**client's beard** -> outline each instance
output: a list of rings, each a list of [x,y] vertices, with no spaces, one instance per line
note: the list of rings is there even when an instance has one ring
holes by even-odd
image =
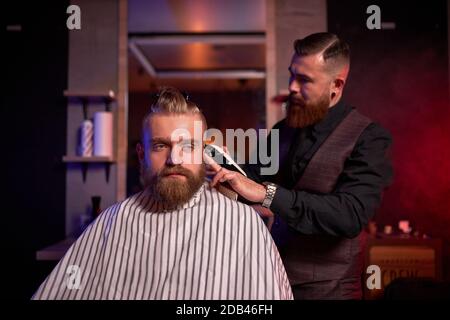
[[[288,126],[296,128],[304,128],[317,123],[324,119],[328,111],[330,103],[330,97],[326,94],[322,95],[316,102],[306,102],[303,98],[294,96],[293,93],[289,95],[287,110],[287,117],[286,117]]]
[[[199,189],[205,181],[206,172],[204,164],[201,167],[199,172],[196,176],[190,171],[178,165],[175,166],[165,167],[157,174],[150,175],[149,170],[142,168],[142,172],[144,185],[150,192],[155,199],[168,209],[172,209],[188,202]],[[176,178],[169,178],[168,174],[180,174],[186,176],[186,181],[181,181]]]

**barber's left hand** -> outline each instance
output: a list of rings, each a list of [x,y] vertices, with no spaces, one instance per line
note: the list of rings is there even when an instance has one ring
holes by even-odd
[[[259,216],[263,218],[269,231],[270,231],[272,227],[275,220],[274,215],[274,213],[268,208],[266,208],[256,204],[257,205],[251,205],[251,206],[259,215]]]
[[[262,185],[257,183],[238,172],[232,171],[224,168],[215,162],[212,158],[205,154],[204,156],[205,162],[207,165],[207,170],[215,175],[211,182],[211,187],[214,187],[217,183],[221,183],[228,182],[231,188],[241,196],[249,201],[257,203],[262,203],[265,197],[266,193],[266,188]]]

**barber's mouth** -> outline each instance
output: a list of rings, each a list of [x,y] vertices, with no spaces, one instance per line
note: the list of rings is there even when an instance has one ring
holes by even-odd
[[[294,104],[298,104],[296,105],[303,104],[303,100],[301,99],[295,98],[291,98],[290,100],[289,98],[289,103]]]

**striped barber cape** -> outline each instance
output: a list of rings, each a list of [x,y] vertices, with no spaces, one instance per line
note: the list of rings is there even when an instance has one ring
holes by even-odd
[[[167,210],[146,191],[138,193],[106,209],[82,234],[35,293],[32,299],[174,299],[183,300],[204,299],[208,300],[219,299],[293,299],[287,275],[276,247],[266,227],[256,212],[251,207],[226,197],[205,183],[188,202],[174,210]]]

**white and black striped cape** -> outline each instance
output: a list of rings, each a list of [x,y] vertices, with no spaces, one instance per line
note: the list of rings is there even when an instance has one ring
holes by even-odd
[[[82,234],[35,293],[32,299],[177,299],[181,300],[210,299],[292,299],[292,293],[285,270],[276,247],[266,227],[258,215],[251,207],[227,198],[205,183],[189,202],[172,211],[166,210],[145,191],[136,194],[106,209]]]

